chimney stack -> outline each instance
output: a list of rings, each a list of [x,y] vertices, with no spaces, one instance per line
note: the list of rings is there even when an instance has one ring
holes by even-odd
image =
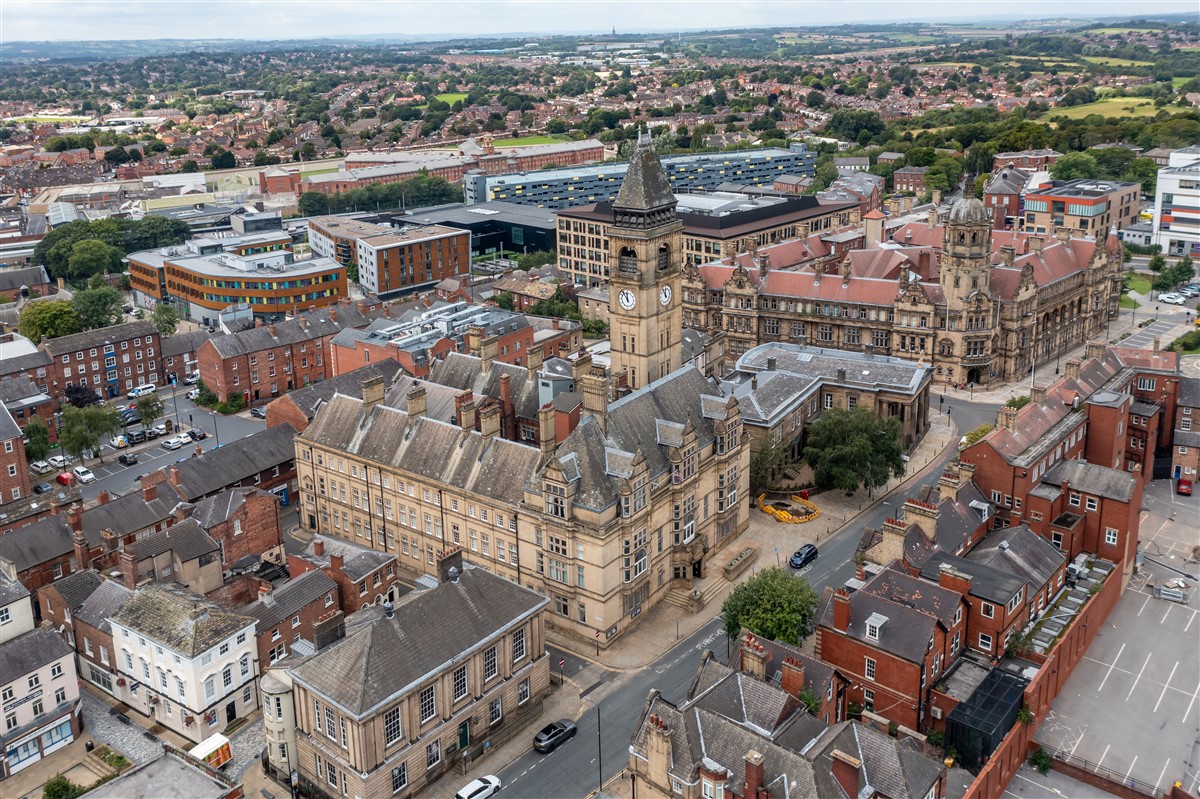
[[[102,490],[96,495],[96,500],[98,505],[105,505],[109,503],[110,499],[110,494],[106,490]]]
[[[143,501],[149,503],[157,499],[157,483],[142,486]]]
[[[1086,343],[1085,352],[1085,359],[1089,360],[1094,359],[1102,359],[1106,348],[1104,342],[1098,341],[1094,341]]]
[[[659,784],[666,784],[668,780],[668,774],[673,764],[673,755],[670,729],[665,720],[656,715],[650,715],[647,719],[647,775],[650,780]]]
[[[1080,375],[1081,362],[1077,359],[1068,359],[1065,364],[1065,373],[1068,378],[1079,379]]]
[[[437,574],[439,583],[456,582],[458,577],[464,571],[463,551],[460,546],[453,546],[439,554],[437,561]],[[451,569],[455,570],[452,578]]]
[[[385,391],[384,386],[384,379],[382,375],[376,375],[363,382],[362,387],[362,397],[364,410],[368,410],[378,404],[383,400]]]
[[[78,502],[70,504],[67,513],[67,523],[69,528],[75,533],[81,533],[83,529],[82,527],[81,508]]]
[[[1001,261],[1005,264],[1009,266],[1013,265],[1015,251],[1013,245],[1007,245],[1001,246],[1000,253]]]
[[[842,632],[847,631],[851,622],[851,608],[849,591],[844,588],[835,590],[833,595],[834,611],[834,617],[833,621],[835,629]]]
[[[410,421],[425,416],[427,409],[426,389],[421,383],[414,383],[409,389],[406,396],[407,402],[407,411]]]
[[[912,498],[908,498],[904,504],[904,513],[905,521],[917,524],[931,541],[936,539],[937,527],[940,511],[937,505]]]
[[[457,424],[464,430],[470,430],[475,428],[475,408],[473,398],[473,394],[470,389],[466,389],[455,396],[455,411]]]
[[[839,784],[844,792],[851,797],[858,797],[860,789],[860,769],[863,761],[835,748],[831,754],[831,769],[833,777]]]
[[[757,751],[751,750],[744,756],[745,772],[745,780],[742,795],[745,799],[753,799],[759,796],[759,792],[764,786],[765,777],[764,756]],[[858,793],[850,794],[856,797]]]
[[[539,408],[539,444],[542,463],[546,462],[552,457],[556,447],[556,426],[555,422],[556,412],[552,404],[548,403]]]
[[[535,344],[527,349],[526,355],[527,361],[527,367],[530,379],[536,379],[536,376],[542,365],[544,356],[541,346]]]
[[[136,559],[132,550],[127,549],[122,551],[119,557],[119,561],[124,585],[131,590],[136,590],[139,581],[137,571]]]
[[[740,645],[741,661],[741,671],[749,674],[762,681],[766,680],[765,667],[766,655],[764,647],[759,643],[755,635],[747,632]]]
[[[939,565],[938,584],[944,588],[955,591],[965,596],[969,594],[972,583],[972,576],[956,569],[952,564],[943,562]]]
[[[1034,384],[1030,390],[1030,402],[1034,404],[1043,404],[1045,400],[1046,389],[1045,386]]]
[[[331,571],[336,574],[340,574],[343,572],[344,564],[344,556],[337,554],[331,554],[329,558],[330,568]]]
[[[1012,432],[1016,432],[1016,423],[1017,409],[1004,406],[999,409],[997,416],[997,426],[1001,427]]]
[[[481,362],[481,371],[486,374],[490,369],[492,363],[498,358],[499,342],[498,336],[492,335],[479,339],[479,355]]]
[[[589,373],[583,376],[581,382],[584,411],[594,417],[603,431],[607,432],[607,410],[609,399],[609,382],[607,377]]]
[[[799,698],[805,689],[805,670],[803,662],[793,657],[786,657],[781,665],[781,689],[791,696]]]
[[[80,530],[72,532],[72,538],[77,570],[83,570],[88,569],[91,565],[90,550],[88,546],[85,534]]]
[[[1039,236],[1030,236],[1027,240],[1030,251],[1041,253],[1043,249],[1044,243],[1043,237]]]
[[[490,439],[498,434],[500,430],[501,418],[501,409],[493,403],[487,405],[481,409],[479,414],[480,426],[480,432],[486,441]]]
[[[275,600],[271,586],[263,584],[258,587],[258,598],[263,604],[269,607],[275,605]]]
[[[313,542],[313,552],[315,556],[320,557],[324,555],[325,551],[325,541],[318,539]]]
[[[274,322],[267,325],[269,333],[273,338],[277,337],[277,328]]]

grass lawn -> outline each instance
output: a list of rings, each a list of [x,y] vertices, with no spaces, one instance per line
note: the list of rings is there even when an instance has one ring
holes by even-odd
[[[1106,35],[1117,34],[1123,34],[1133,32],[1155,30],[1151,28],[1110,27],[1104,27],[1100,28],[1089,29],[1086,33]]]
[[[506,147],[523,146],[543,144],[557,143],[564,140],[553,136],[543,135],[535,135],[524,137],[493,140],[493,145],[497,147]]]
[[[1119,66],[1153,66],[1152,62],[1139,61],[1126,59],[1095,56],[1082,56],[1082,60],[1092,63]]]
[[[451,106],[456,102],[461,101],[466,99],[468,93],[456,93],[445,93],[436,95],[434,98]]]
[[[90,119],[90,117],[78,116],[22,116],[8,119],[4,121],[17,123],[36,122],[54,123],[57,122],[81,122]]]
[[[1173,88],[1177,89],[1184,84],[1193,79],[1189,77],[1172,77],[1172,82]],[[1199,51],[1200,51],[1200,48],[1194,48]]]
[[[327,168],[308,171],[303,171],[300,173],[302,178],[313,175],[317,175],[331,173],[339,171],[338,167]]]
[[[972,62],[923,62],[917,66],[951,68],[964,68],[969,69],[978,65]]]
[[[1147,278],[1141,275],[1137,275],[1130,280],[1130,290],[1134,291],[1143,296],[1148,296],[1151,290],[1151,281]]]
[[[1138,303],[1127,295],[1122,295],[1119,300],[1119,307],[1123,309],[1130,309],[1139,307]]]
[[[1104,117],[1143,117],[1156,115],[1159,110],[1151,99],[1131,97],[1111,97],[1091,103],[1064,108],[1055,108],[1050,111],[1050,116],[1062,115],[1070,119],[1081,119],[1093,114],[1098,114]],[[1162,108],[1170,114],[1182,112],[1179,107],[1169,105]]]

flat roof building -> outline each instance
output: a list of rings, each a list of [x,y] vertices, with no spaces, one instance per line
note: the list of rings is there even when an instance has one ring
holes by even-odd
[[[1065,231],[1098,238],[1105,235],[1113,228],[1119,229],[1127,227],[1135,221],[1139,212],[1138,201],[1141,187],[1139,183],[1091,179],[1080,179],[1068,181],[1054,181],[1050,185],[1025,192],[1023,229],[1026,233],[1043,234]]]

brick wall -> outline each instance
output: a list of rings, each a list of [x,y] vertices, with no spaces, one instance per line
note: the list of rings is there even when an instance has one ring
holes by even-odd
[[[279,548],[282,544],[282,532],[279,499],[272,494],[251,494],[247,495],[242,506],[227,519],[207,530],[208,534],[222,546],[223,566],[227,568],[240,559],[249,555],[263,555]]]
[[[28,496],[31,492],[31,480],[22,439],[18,436],[0,443],[0,505]],[[5,412],[0,408],[0,413]]]

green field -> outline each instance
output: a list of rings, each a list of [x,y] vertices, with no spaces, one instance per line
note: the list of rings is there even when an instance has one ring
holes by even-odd
[[[434,99],[452,105],[456,102],[463,101],[468,97],[467,93],[445,93],[436,95]]]
[[[308,171],[303,171],[300,173],[302,178],[310,176],[331,173],[339,171],[339,167],[329,167],[331,168],[326,168]]]
[[[1092,63],[1116,66],[1133,66],[1137,67],[1148,66],[1153,66],[1152,62],[1130,60],[1126,59],[1095,56],[1081,56],[1082,60]]]
[[[1087,104],[1064,108],[1051,109],[1050,116],[1064,116],[1070,119],[1080,119],[1093,114],[1098,114],[1104,117],[1143,117],[1156,115],[1160,109],[1156,108],[1152,100],[1132,97],[1111,97]],[[1179,107],[1167,105],[1162,109],[1171,114],[1183,111]]]
[[[509,147],[556,143],[562,140],[553,136],[541,135],[534,135],[525,137],[494,140],[493,145],[497,147]]]
[[[1130,290],[1138,293],[1144,296],[1148,296],[1151,290],[1151,283],[1149,279],[1141,275],[1137,275],[1129,281]]]
[[[1127,295],[1122,295],[1119,300],[1119,307],[1123,309],[1131,309],[1139,307],[1138,303]]]
[[[1173,88],[1177,89],[1186,83],[1193,79],[1189,77],[1179,77],[1177,76],[1172,78],[1172,82]]]
[[[1123,34],[1133,32],[1139,32],[1156,30],[1151,28],[1110,27],[1090,29],[1083,33],[1108,35],[1115,34]]]
[[[917,66],[932,67],[957,68],[962,68],[969,69],[978,65],[971,62],[923,62]]]
[[[24,123],[29,122],[44,122],[48,123],[65,122],[80,122],[87,121],[91,117],[75,116],[25,116],[6,119],[6,122]]]

